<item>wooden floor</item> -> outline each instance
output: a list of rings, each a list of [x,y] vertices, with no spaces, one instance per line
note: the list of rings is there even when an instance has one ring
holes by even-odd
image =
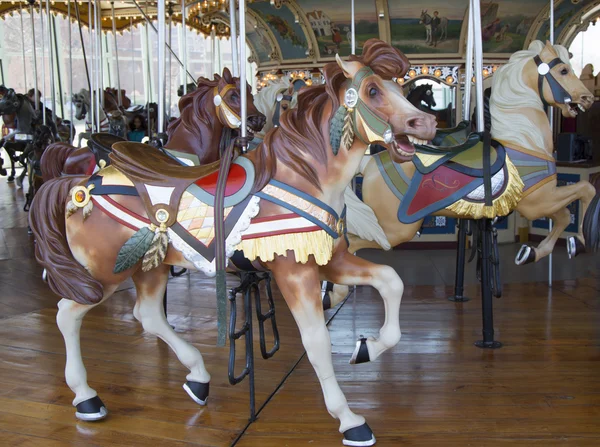
[[[260,407],[277,390],[259,414],[258,421],[247,427],[247,382],[232,388],[226,377],[228,348],[216,348],[216,311],[213,282],[197,274],[172,279],[169,284],[169,319],[181,336],[195,345],[202,353],[213,377],[208,407],[200,408],[182,390],[186,371],[166,345],[145,333],[132,315],[134,292],[128,283],[106,304],[90,312],[83,324],[82,343],[89,381],[109,408],[109,417],[100,423],[77,422],[71,402],[73,396],[62,378],[65,358],[62,338],[54,322],[57,301],[41,280],[41,271],[32,256],[32,242],[26,232],[26,215],[20,209],[23,194],[0,180],[0,446],[230,446],[241,435],[236,446],[341,446],[336,422],[327,413],[316,376],[304,355],[297,329],[277,290],[276,305],[283,348],[272,360],[257,359],[257,399]],[[447,286],[408,286],[400,309],[403,338],[397,347],[372,364],[354,366],[347,364],[358,336],[376,334],[383,320],[383,306],[374,290],[360,287],[341,308],[328,311],[330,326],[337,376],[353,410],[365,416],[381,446],[438,446],[553,445],[600,446],[600,274],[594,269],[583,271],[579,279],[557,282],[551,290],[543,282],[507,284],[502,299],[494,301],[496,337],[505,344],[500,350],[485,351],[472,346],[481,334],[481,308],[477,299],[460,305],[445,300],[452,290]],[[477,286],[468,286],[468,295],[478,296]]]

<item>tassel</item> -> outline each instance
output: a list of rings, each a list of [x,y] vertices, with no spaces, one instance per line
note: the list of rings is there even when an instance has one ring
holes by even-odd
[[[344,123],[342,132],[341,143],[341,149],[348,150],[352,146],[355,136],[354,129],[354,125],[352,115],[351,113],[347,113],[344,119]]]
[[[67,219],[73,215],[79,208],[74,204],[72,200],[71,200],[67,203],[66,210],[66,217]]]
[[[93,204],[92,200],[88,200],[90,201],[83,207],[83,219],[84,223],[85,221],[91,214],[93,210]]]
[[[159,266],[165,259],[168,246],[168,237],[166,232],[157,230],[151,243],[150,247],[143,257],[142,266],[142,271],[147,272]]]

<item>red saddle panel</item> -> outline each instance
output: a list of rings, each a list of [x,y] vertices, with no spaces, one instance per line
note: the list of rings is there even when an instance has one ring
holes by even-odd
[[[247,178],[246,170],[238,164],[232,163],[230,169],[226,184],[225,197],[230,196],[238,192],[245,185]],[[212,195],[215,194],[219,171],[216,171],[208,175],[195,181],[196,185]]]

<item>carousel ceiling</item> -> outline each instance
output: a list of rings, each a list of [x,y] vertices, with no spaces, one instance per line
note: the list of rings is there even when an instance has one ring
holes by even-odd
[[[333,59],[335,54],[350,55],[351,0],[248,0],[247,31],[246,39],[252,51],[251,59],[264,69],[318,65]],[[392,43],[416,62],[461,61],[463,57],[466,34],[466,16],[468,0],[424,0],[420,2],[409,0],[355,0],[356,34],[356,52],[360,54],[362,46],[367,39],[377,37]],[[532,40],[549,38],[549,0],[482,0],[481,5],[484,53],[488,61],[502,61],[511,54],[526,47]],[[114,15],[116,28],[119,32],[144,21],[144,14],[156,20],[156,1],[135,0],[121,1],[81,1],[71,3],[71,14],[74,20],[78,8],[82,25],[87,26],[89,4],[100,5],[103,30],[112,31]],[[555,0],[555,14],[556,42],[568,45],[580,30],[594,23],[600,15],[600,0]],[[227,37],[229,33],[228,0],[186,1],[186,24],[202,34]],[[28,1],[0,0],[0,15],[13,14],[29,7]],[[181,2],[167,0],[167,13],[175,23],[181,23]],[[52,13],[67,15],[69,1],[50,1]],[[437,24],[433,29],[429,23],[434,17]],[[37,0],[34,7],[40,8]]]

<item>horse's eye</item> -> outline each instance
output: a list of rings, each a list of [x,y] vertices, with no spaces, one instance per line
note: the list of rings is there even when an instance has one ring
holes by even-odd
[[[369,91],[369,95],[370,97],[374,97],[378,94],[378,90],[376,88],[372,87]]]
[[[239,96],[235,91],[231,96],[232,100],[236,101],[239,100]]]
[[[563,68],[560,73],[562,74],[560,75],[566,75],[570,72],[569,71],[567,68]]]

